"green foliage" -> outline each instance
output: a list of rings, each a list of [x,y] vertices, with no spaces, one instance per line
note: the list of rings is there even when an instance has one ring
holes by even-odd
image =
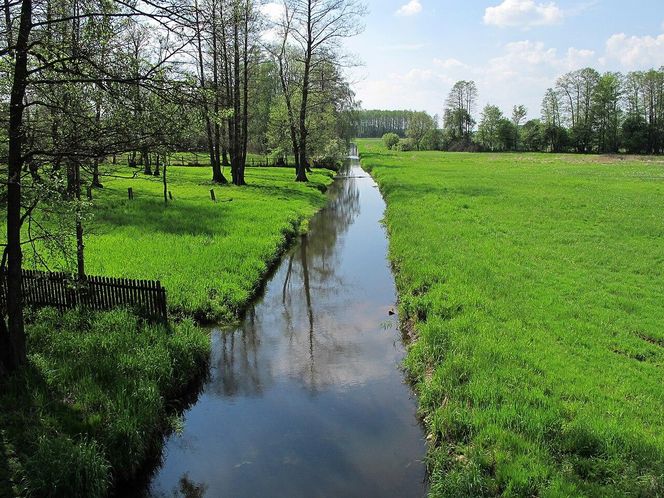
[[[400,137],[395,133],[386,133],[382,138],[384,144],[385,144],[386,148],[390,150],[394,148],[399,143],[400,139]]]
[[[163,431],[170,429],[168,403],[183,394],[182,390],[205,371],[210,348],[208,335],[187,321],[170,330],[166,326],[146,325],[127,311],[96,313],[72,311],[62,316],[53,310],[44,310],[33,318],[27,329],[29,353],[28,365],[0,384],[0,449],[9,467],[0,466],[0,496],[99,497],[106,496],[114,480],[131,477],[154,449],[161,447]]]
[[[523,150],[534,152],[543,150],[544,146],[543,126],[540,120],[536,119],[526,122],[519,131],[520,143]]]
[[[402,152],[412,151],[417,149],[417,145],[412,138],[408,138],[404,139],[400,139],[398,143],[394,148],[394,150]]]
[[[427,131],[422,138],[420,142],[420,149],[428,151],[438,150],[442,150],[444,143],[443,133],[441,129],[434,128]]]
[[[304,221],[324,205],[325,197],[322,193],[331,182],[332,172],[317,171],[311,175],[309,185],[295,184],[292,170],[277,168],[248,168],[246,175],[249,186],[241,188],[216,186],[209,182],[210,168],[168,167],[169,187],[175,199],[165,207],[160,179],[141,175],[134,179],[104,178],[104,189],[94,191],[93,219],[86,227],[86,265],[88,274],[160,280],[168,290],[169,312],[193,315],[202,320],[234,320],[258,290],[261,280],[287,243],[288,239],[296,234]],[[135,200],[127,200],[127,187],[133,188]],[[209,190],[215,188],[218,202],[211,202]]]
[[[649,136],[648,124],[642,116],[636,115],[631,115],[622,123],[622,133],[624,146],[628,152],[638,154],[643,153],[648,150]]]
[[[432,496],[662,496],[664,492],[664,347],[664,323],[661,311],[661,265],[664,249],[654,242],[664,236],[661,208],[664,200],[662,161],[622,161],[570,155],[413,153],[406,155],[386,151],[378,141],[360,141],[363,163],[378,181],[387,201],[386,221],[390,234],[390,257],[396,268],[402,316],[416,321],[417,340],[410,348],[405,365],[416,383],[421,411],[432,443],[428,460],[432,475]]]
[[[436,128],[436,124],[431,116],[424,112],[414,114],[409,122],[406,134],[408,138],[412,139],[416,149],[419,150],[423,149],[422,145],[422,141],[425,136]]]

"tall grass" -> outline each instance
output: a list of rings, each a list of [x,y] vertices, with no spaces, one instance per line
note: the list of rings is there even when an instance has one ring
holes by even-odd
[[[362,161],[378,181],[388,204],[386,220],[390,235],[390,257],[396,269],[402,312],[415,326],[417,336],[405,363],[416,384],[431,446],[432,496],[664,496],[664,293],[662,285],[664,221],[664,161],[657,159],[629,159],[521,154],[394,153],[386,151],[377,141],[361,142]]]
[[[75,311],[61,315],[51,310],[44,310],[36,316],[28,327],[29,362],[27,366],[0,384],[0,496],[89,497],[106,496],[114,482],[132,477],[147,458],[161,447],[163,434],[173,421],[172,403],[183,394],[182,390],[204,372],[209,352],[209,336],[186,320],[169,331],[164,326],[144,324],[129,312],[119,311],[93,314]]]

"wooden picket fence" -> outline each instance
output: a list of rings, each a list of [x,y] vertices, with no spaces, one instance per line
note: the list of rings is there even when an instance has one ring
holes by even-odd
[[[92,310],[105,311],[120,307],[132,308],[145,318],[156,320],[167,320],[167,306],[166,291],[158,281],[137,280],[94,276],[87,276],[84,282],[79,283],[75,276],[66,273],[44,272],[32,270],[23,270],[23,278],[22,291],[24,304],[38,308],[43,307],[53,307],[62,311],[78,307]],[[7,302],[6,274],[0,273],[0,310],[5,311]]]

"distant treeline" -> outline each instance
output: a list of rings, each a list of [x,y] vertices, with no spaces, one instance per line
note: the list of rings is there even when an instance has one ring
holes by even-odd
[[[394,111],[384,110],[361,110],[356,113],[357,138],[380,138],[387,133],[395,133],[402,138],[406,137],[406,133],[413,118],[426,113],[413,111],[399,110]]]
[[[625,74],[610,72],[602,74],[590,67],[567,73],[558,78],[554,87],[547,90],[542,101],[540,118],[527,120],[528,110],[522,105],[514,105],[511,115],[507,116],[497,107],[489,104],[476,116],[478,93],[474,81],[459,81],[454,85],[445,102],[442,130],[437,127],[437,119],[425,113],[414,113],[410,111],[364,111],[358,119],[366,137],[374,137],[382,130],[387,147],[405,150],[497,151],[527,151],[556,152],[660,154],[664,152],[664,68]],[[392,128],[389,116],[402,118]]]

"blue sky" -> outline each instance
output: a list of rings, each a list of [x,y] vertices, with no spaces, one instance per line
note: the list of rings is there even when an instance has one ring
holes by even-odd
[[[508,114],[514,104],[525,104],[529,110],[529,118],[539,117],[541,99],[546,88],[553,85],[557,76],[570,70],[591,65],[601,71],[625,71],[664,66],[664,0],[590,0],[585,2],[538,0],[365,0],[369,9],[364,33],[346,42],[347,51],[356,55],[363,65],[350,71],[357,97],[366,108],[426,110],[432,114],[442,114],[443,102],[453,83],[460,79],[473,79],[478,83],[480,108],[487,103],[496,104]]]

